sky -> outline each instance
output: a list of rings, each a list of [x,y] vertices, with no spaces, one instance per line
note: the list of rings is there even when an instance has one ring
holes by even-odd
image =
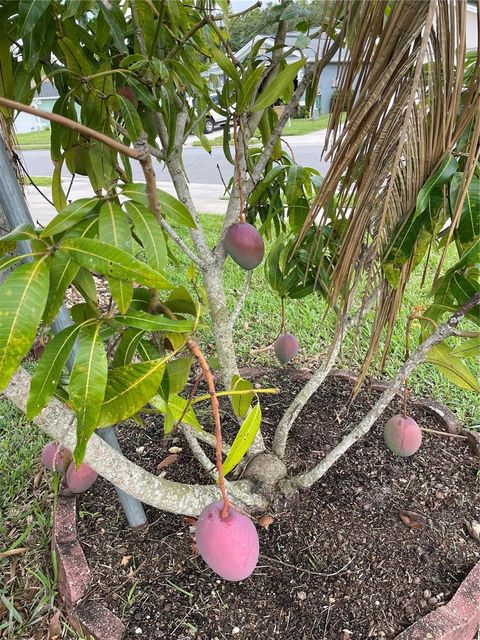
[[[254,4],[256,0],[231,0],[232,12],[237,12],[242,11]],[[262,7],[266,6],[270,2],[277,2],[280,0],[262,0]]]

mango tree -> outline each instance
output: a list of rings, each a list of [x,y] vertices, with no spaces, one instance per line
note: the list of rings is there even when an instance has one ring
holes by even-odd
[[[478,383],[465,361],[478,348],[479,332],[461,330],[459,323],[465,316],[478,323],[479,172],[478,156],[480,128],[478,57],[465,50],[465,5],[462,1],[323,2],[323,15],[312,22],[308,7],[283,0],[272,12],[276,25],[273,47],[258,37],[249,52],[239,58],[228,43],[235,17],[226,0],[44,1],[0,2],[1,62],[0,100],[6,141],[12,134],[17,112],[28,111],[51,121],[50,153],[54,164],[52,198],[58,213],[44,229],[22,224],[1,239],[2,269],[13,268],[2,286],[0,298],[0,385],[6,397],[74,455],[74,466],[85,462],[113,484],[139,500],[169,512],[200,516],[198,537],[201,553],[222,576],[238,580],[208,546],[208,517],[235,521],[239,540],[252,539],[245,553],[249,572],[255,564],[255,538],[248,519],[230,505],[254,514],[275,505],[276,498],[313,485],[357,439],[366,434],[416,367],[428,360],[465,389],[478,390]],[[431,307],[411,314],[408,329],[418,319],[419,342],[365,418],[314,467],[301,474],[291,475],[284,461],[288,435],[305,403],[323,382],[337,360],[347,332],[367,325],[367,310],[374,308],[373,330],[356,392],[383,341],[382,361],[386,362],[395,322],[410,275],[434,247],[445,253],[452,243],[459,257],[447,270],[442,256],[436,276]],[[336,324],[325,357],[278,424],[270,451],[262,438],[262,407],[274,389],[259,389],[239,375],[235,344],[235,324],[248,293],[251,270],[263,268],[266,282],[283,306],[286,300],[321,296]],[[177,428],[213,483],[188,485],[156,477],[124,458],[94,432],[153,411],[162,416],[165,435]],[[207,155],[212,150],[203,128],[212,107],[224,115],[223,152],[232,169],[227,208],[215,247],[208,244],[182,159],[187,136],[196,133]],[[314,106],[321,72],[336,54],[342,61],[326,142],[331,163],[326,176],[299,164],[281,145],[281,133],[302,99],[309,110]],[[40,328],[45,335],[60,309],[68,287],[74,287],[84,301],[69,308],[70,324],[49,340],[32,376],[21,365]],[[233,259],[245,273],[245,286],[233,310],[228,309],[223,277],[226,261]],[[73,175],[89,176],[92,196],[69,203],[60,178],[64,166]],[[222,442],[218,397],[227,394],[240,424],[234,441]],[[36,90],[47,77],[60,92],[51,114],[30,106]],[[281,363],[290,361],[300,347],[281,322],[272,344]],[[206,324],[213,332],[218,368],[217,381],[201,346]],[[156,161],[166,167],[177,197],[156,187]],[[216,431],[202,426],[195,408],[200,402],[210,402]],[[106,306],[99,301],[93,275],[105,279],[111,296]],[[397,429],[413,429],[406,416],[400,416],[387,435],[394,449]],[[187,388],[195,361],[209,393],[197,392],[199,377]],[[293,46],[286,46],[287,24],[300,33]],[[141,164],[144,181],[132,180],[132,162]],[[242,480],[225,479],[240,464]],[[455,347],[444,341],[452,335],[463,339]],[[212,65],[221,79],[215,86]],[[179,287],[178,271],[187,276]],[[71,372],[65,368],[73,352]]]

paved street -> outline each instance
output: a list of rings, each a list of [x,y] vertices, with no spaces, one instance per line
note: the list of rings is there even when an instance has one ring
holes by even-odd
[[[199,211],[206,212],[225,213],[227,203],[222,182],[222,177],[227,183],[232,174],[232,167],[225,158],[221,147],[213,147],[210,155],[201,147],[192,147],[193,136],[184,150],[184,162],[194,202]],[[313,134],[302,136],[288,137],[287,140],[293,151],[296,160],[299,164],[316,168],[323,176],[329,164],[319,159],[324,141],[324,130]],[[21,155],[28,172],[33,176],[52,176],[53,167],[48,150],[22,151]],[[26,192],[34,219],[42,224],[46,224],[55,214],[54,208],[33,188],[29,187]],[[81,177],[75,179],[74,185],[69,196],[69,200],[85,197],[91,194],[91,188],[87,178]],[[161,164],[154,160],[154,164],[159,187],[174,195],[174,190],[167,171]],[[138,163],[131,161],[134,181],[143,181],[143,174]],[[68,187],[70,173],[64,167],[64,189]],[[41,190],[50,198],[50,187],[42,187]],[[220,131],[215,131],[212,137],[220,135]]]

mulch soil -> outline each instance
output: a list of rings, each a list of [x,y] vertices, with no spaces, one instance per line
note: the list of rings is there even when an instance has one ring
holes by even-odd
[[[424,445],[411,459],[398,459],[385,448],[381,430],[388,417],[401,411],[401,402],[395,401],[369,434],[348,451],[310,491],[303,492],[273,515],[275,521],[267,528],[259,528],[261,554],[258,567],[250,578],[238,584],[219,579],[195,552],[193,527],[186,519],[147,507],[149,526],[141,531],[129,530],[111,485],[101,479],[78,502],[78,533],[93,575],[92,596],[115,612],[127,625],[126,638],[220,640],[225,638],[302,640],[325,639],[345,640],[390,639],[421,617],[450,599],[471,568],[480,560],[480,543],[468,532],[471,521],[480,521],[480,487],[477,474],[479,465],[463,439],[424,434]],[[306,470],[330,450],[368,411],[378,394],[363,389],[347,412],[351,386],[345,379],[330,378],[305,406],[291,435],[286,460],[291,474]],[[151,472],[184,482],[208,482],[180,436],[163,439],[161,419],[147,416],[144,428],[130,422],[117,429],[125,455]],[[262,398],[264,434],[268,444],[283,412],[304,381],[293,367],[257,372],[256,383],[279,386],[281,394]],[[444,430],[444,424],[414,405],[408,411],[422,427]],[[222,402],[222,421],[225,438],[232,438],[237,427],[227,402]],[[157,467],[174,446],[183,448],[175,462],[159,471]]]

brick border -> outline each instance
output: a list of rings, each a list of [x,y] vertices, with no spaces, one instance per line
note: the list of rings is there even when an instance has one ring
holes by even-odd
[[[98,602],[89,598],[88,594],[91,584],[91,574],[83,551],[77,539],[76,520],[76,496],[68,492],[61,492],[57,500],[54,515],[51,546],[56,557],[58,570],[58,590],[65,607],[65,612],[69,622],[76,631],[96,640],[122,640],[125,632],[125,627],[121,620],[108,609]]]
[[[121,620],[99,602],[89,598],[88,594],[91,584],[91,575],[85,556],[77,538],[76,521],[76,496],[63,489],[58,498],[54,514],[54,522],[52,530],[52,551],[56,554],[58,569],[58,589],[65,606],[68,619],[74,629],[97,640],[122,640],[126,629]],[[421,619],[397,636],[396,640],[475,640],[480,627],[480,561],[470,572],[449,602]],[[410,397],[410,402],[431,412],[444,423],[449,433],[472,433],[462,429],[460,421],[449,409],[440,403],[429,399]],[[334,369],[328,374],[355,383],[357,378],[356,373]],[[382,392],[388,383],[380,381],[371,383],[370,389]],[[311,376],[306,370],[296,370],[296,377],[306,379]],[[240,371],[245,374],[268,369],[248,367]],[[474,450],[476,441],[470,443]]]

